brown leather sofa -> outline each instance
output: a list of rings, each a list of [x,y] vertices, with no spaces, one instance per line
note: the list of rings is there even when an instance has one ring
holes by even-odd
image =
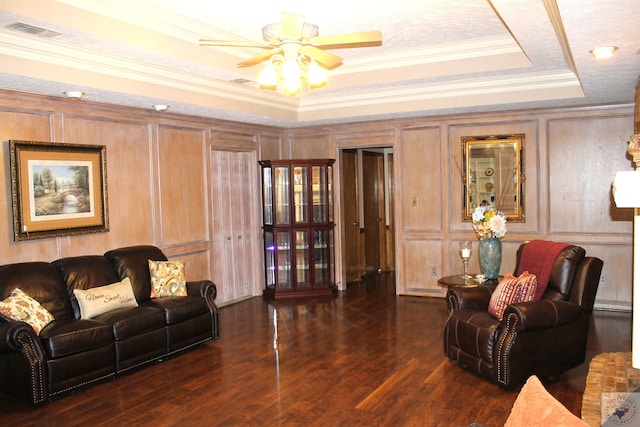
[[[600,259],[586,256],[585,249],[570,244],[560,252],[553,265],[548,287],[540,300],[514,304],[507,306],[502,322],[488,313],[488,305],[495,286],[487,285],[465,288],[449,288],[446,298],[449,308],[449,316],[444,327],[444,355],[461,365],[506,388],[521,384],[534,374],[543,377],[555,376],[584,363],[590,316],[593,308],[603,263]],[[518,250],[516,257],[516,273],[518,268],[525,243]]]
[[[154,246],[133,246],[109,251],[103,255],[78,256],[60,259],[53,262],[27,262],[0,266],[0,301],[8,296],[14,288],[19,288],[49,311],[55,319],[41,330],[39,335],[26,323],[0,319],[0,392],[37,404],[95,382],[113,377],[129,370],[219,337],[219,310],[215,304],[216,286],[210,280],[186,283],[189,296],[150,298],[151,283],[148,260],[168,261],[163,252]],[[117,282],[129,276],[138,306],[113,310],[89,319],[80,318],[79,305],[73,293],[73,289],[88,289]]]

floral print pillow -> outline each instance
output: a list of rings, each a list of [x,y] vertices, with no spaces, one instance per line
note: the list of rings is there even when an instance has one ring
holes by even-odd
[[[0,302],[0,316],[10,320],[27,322],[34,329],[37,335],[49,323],[54,320],[53,315],[49,312],[37,301],[26,294],[18,288],[15,288],[7,298]]]
[[[158,261],[148,260],[151,279],[151,292],[150,297],[153,298],[171,296],[187,296],[186,284],[184,271],[185,269],[185,261]]]

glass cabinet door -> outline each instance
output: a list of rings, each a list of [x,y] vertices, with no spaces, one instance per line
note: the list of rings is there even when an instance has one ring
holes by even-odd
[[[289,182],[289,168],[277,166],[273,168],[274,170],[274,179],[273,186],[274,184],[275,220],[275,224],[279,225],[290,224]]]
[[[296,230],[295,233],[295,249],[296,277],[296,288],[306,288],[310,286],[310,274],[309,251],[309,231]]]
[[[328,216],[328,222],[334,222],[333,209],[333,167],[328,165],[327,172],[327,184]]]
[[[276,246],[277,250],[276,254],[277,270],[277,287],[281,289],[290,289],[292,285],[291,280],[291,235],[289,231],[278,231],[276,234]]]
[[[328,284],[328,230],[324,229],[319,230],[314,230],[314,237],[313,259],[314,267],[314,279],[315,285],[324,285]]]
[[[276,283],[276,273],[275,256],[276,248],[274,244],[274,239],[273,232],[269,231],[265,231],[264,237],[265,251],[266,284],[266,288],[274,288]]]
[[[320,166],[314,165],[311,167],[312,171],[312,192],[313,214],[313,223],[322,223],[327,222],[327,207],[326,202],[327,198],[326,189],[326,166]]]
[[[294,188],[293,186],[294,208],[294,222],[297,224],[308,222],[308,168],[305,164],[304,166],[294,166],[293,170]]]
[[[271,167],[263,166],[263,204],[264,224],[271,225],[273,224],[273,208],[272,185],[272,171]]]

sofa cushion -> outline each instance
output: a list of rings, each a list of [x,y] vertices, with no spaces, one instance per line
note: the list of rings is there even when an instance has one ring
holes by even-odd
[[[129,276],[138,304],[149,299],[151,287],[148,260],[169,261],[160,249],[154,246],[142,246],[134,246],[116,249],[106,252],[105,255],[110,261],[121,280]]]
[[[42,343],[48,359],[57,358],[105,346],[113,343],[113,335],[111,325],[92,319],[65,319],[63,320],[55,320],[45,327],[40,334],[40,339]]]
[[[0,267],[0,300],[6,298],[15,288],[19,288],[25,293],[39,302],[57,320],[74,317],[70,298],[65,284],[58,270],[51,264],[47,262],[26,262],[5,265]]]
[[[120,282],[84,290],[82,289],[74,289],[73,293],[77,299],[80,308],[81,318],[88,319],[115,309],[138,306],[131,285],[129,278],[125,278]]]
[[[533,427],[564,426],[569,427],[585,427],[589,425],[568,410],[548,392],[536,376],[531,376],[526,382],[519,394],[512,408],[504,427],[520,427],[522,426]]]
[[[0,302],[0,316],[9,320],[22,321],[27,323],[35,330],[36,334],[40,333],[41,329],[55,319],[37,300],[30,297],[18,288],[15,288],[9,296]]]
[[[193,296],[186,296],[184,297],[165,297],[155,298],[148,301],[141,305],[149,306],[159,308],[164,312],[166,325],[170,325],[175,324],[198,316],[204,313],[209,313],[208,307],[204,298]]]
[[[154,329],[164,328],[165,324],[165,320],[164,313],[159,309],[152,307],[137,307],[135,308],[124,308],[113,310],[95,317],[95,320],[110,324],[113,330],[113,335],[116,340],[124,340]]]
[[[185,261],[164,261],[148,260],[151,284],[150,298],[172,296],[187,296],[185,280]]]
[[[86,255],[63,258],[51,262],[60,272],[67,286],[76,319],[81,317],[80,309],[76,298],[73,292],[74,289],[89,289],[114,283],[121,280],[108,259],[101,255]]]

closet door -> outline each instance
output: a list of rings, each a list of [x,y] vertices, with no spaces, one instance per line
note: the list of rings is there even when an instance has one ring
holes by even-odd
[[[217,286],[218,292],[217,303],[219,304],[255,295],[261,293],[261,281],[257,275],[262,273],[262,256],[259,232],[260,228],[257,218],[256,204],[259,196],[256,192],[257,187],[257,162],[255,152],[217,151],[212,151],[211,160],[213,245],[212,252],[212,279]]]

